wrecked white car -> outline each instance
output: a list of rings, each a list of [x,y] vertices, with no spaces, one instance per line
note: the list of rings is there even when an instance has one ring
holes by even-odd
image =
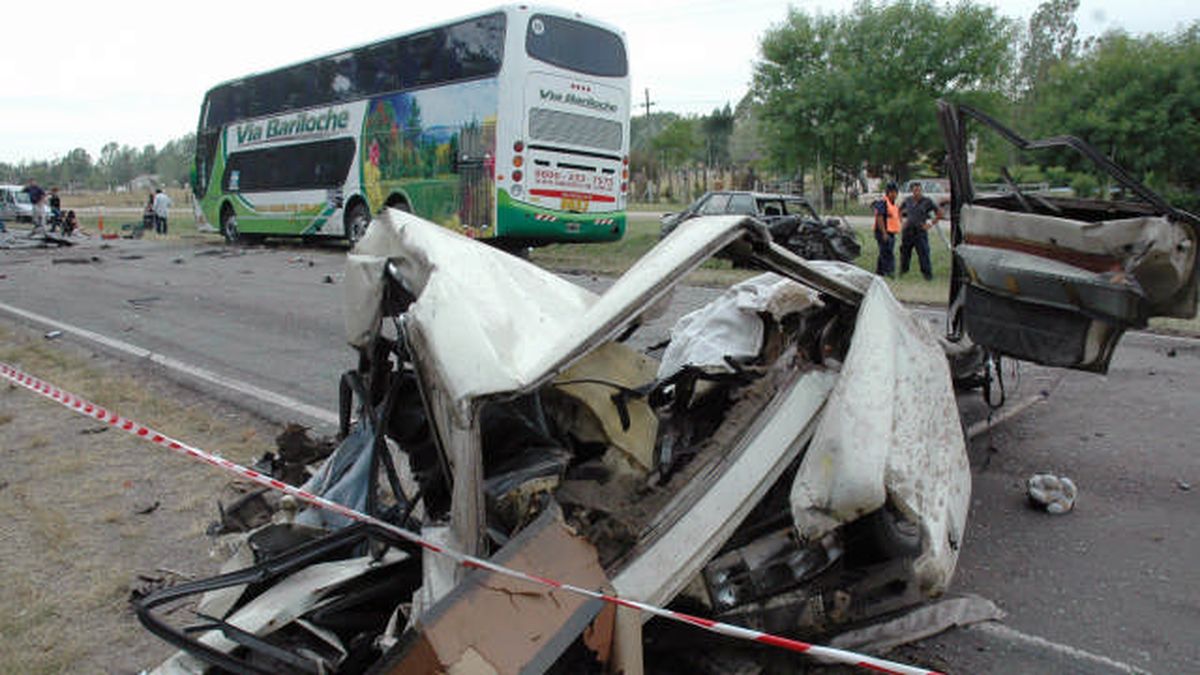
[[[422,533],[462,552],[500,560],[520,569],[655,604],[675,603],[719,619],[792,635],[813,636],[942,593],[952,577],[968,510],[970,476],[948,368],[941,348],[874,277],[846,264],[805,262],[773,242],[760,223],[740,217],[701,218],[671,235],[600,296],[533,265],[399,211],[380,216],[348,259],[346,320],[350,341],[362,352],[361,367],[344,378],[346,413],[357,406],[359,421],[345,424],[346,439],[307,486],[314,492]],[[251,532],[227,575],[154,593],[136,605],[143,623],[184,650],[158,672],[202,672],[209,668],[255,672],[425,672],[479,665],[481,672],[576,671],[591,663],[631,672],[642,666],[641,617],[547,589],[517,589],[511,581],[461,567],[379,532],[318,511],[300,511]],[[769,269],[677,322],[665,347],[641,351],[628,346],[644,318],[692,269],[722,251]],[[163,606],[205,592],[194,625],[171,626]]]

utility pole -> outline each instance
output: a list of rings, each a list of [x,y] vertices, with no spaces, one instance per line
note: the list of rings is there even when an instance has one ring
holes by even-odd
[[[656,105],[656,103],[650,101],[649,92],[647,87],[644,92],[645,96],[644,103],[640,105],[644,108],[644,113],[647,117],[650,113],[650,107]]]

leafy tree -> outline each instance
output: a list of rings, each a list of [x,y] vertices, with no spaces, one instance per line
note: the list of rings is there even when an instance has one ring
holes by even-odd
[[[1068,62],[1074,57],[1078,45],[1075,15],[1079,6],[1079,0],[1045,0],[1029,19],[1016,81],[1020,95],[1035,95],[1039,85],[1045,82],[1051,68],[1057,63]]]
[[[696,120],[692,118],[680,118],[672,122],[651,141],[651,148],[661,159],[664,166],[674,168],[696,159],[703,149],[703,142],[698,133]]]
[[[1118,32],[1106,34],[1074,61],[1059,63],[1047,73],[1043,93],[1032,126],[1037,135],[1073,134],[1087,140],[1125,168],[1143,176],[1150,185],[1162,189],[1187,209],[1200,207],[1200,165],[1194,158],[1200,147],[1200,21],[1183,30],[1172,35],[1132,36]],[[1038,158],[1045,162],[1066,161],[1066,156]]]
[[[849,13],[812,15],[792,7],[786,20],[766,33],[761,43],[762,60],[756,66],[752,91],[761,108],[763,126],[776,167],[786,170],[815,165],[823,168],[827,203],[837,176],[856,175],[864,159],[876,170],[907,178],[910,165],[923,158],[936,162],[944,153],[935,113],[939,96],[979,102],[1000,100],[1013,58],[1014,24],[989,7],[968,2],[943,8],[926,0],[903,0],[887,7],[859,1]]]
[[[705,163],[710,166],[727,166],[730,162],[730,141],[734,127],[734,112],[728,103],[722,108],[714,109],[710,115],[700,120],[700,130],[703,136],[705,148]]]
[[[56,182],[69,187],[86,185],[91,178],[93,170],[91,155],[84,148],[75,148],[62,159],[58,168],[58,177]]]
[[[158,153],[154,144],[146,144],[134,160],[135,170],[136,174],[147,174],[154,173]]]
[[[187,184],[195,154],[195,133],[189,133],[182,137],[170,141],[158,152],[153,164],[153,171],[164,184],[181,186]]]
[[[651,150],[651,144],[654,138],[668,126],[682,117],[678,114],[671,112],[659,112],[646,115],[631,117],[630,142],[631,152]]]

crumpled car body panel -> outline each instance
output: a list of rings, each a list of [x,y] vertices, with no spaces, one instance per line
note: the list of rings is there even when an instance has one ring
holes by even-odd
[[[951,184],[951,226],[954,255],[950,293],[952,337],[967,333],[973,342],[997,354],[1051,366],[1105,372],[1121,335],[1129,328],[1143,328],[1155,316],[1189,318],[1196,315],[1200,281],[1200,218],[1171,205],[1083,140],[1068,135],[1030,141],[973,107],[939,101],[939,120],[948,151],[947,165]],[[1023,152],[1069,149],[1122,191],[1119,199],[1084,199],[1022,192],[1010,179],[1008,194],[977,195],[967,160],[968,119]]]
[[[846,523],[891,503],[907,520],[920,525],[923,548],[914,565],[920,585],[933,595],[947,588],[953,573],[969,507],[971,478],[957,406],[945,354],[925,329],[893,298],[883,282],[876,279],[865,296],[847,358],[791,489],[791,505],[796,529],[804,539],[816,541]]]
[[[601,296],[593,295],[529,263],[471,241],[403,212],[389,211],[378,218],[351,255],[347,267],[347,330],[351,344],[367,345],[378,332],[387,264],[415,299],[407,311],[407,329],[420,336],[421,358],[453,404],[455,414],[466,416],[483,400],[532,390],[608,340],[696,266],[743,235],[745,219],[722,217],[698,218],[663,241]],[[819,420],[818,439],[796,478],[791,505],[801,534],[813,539],[890,501],[928,534],[920,562],[922,584],[933,594],[949,583],[964,525],[969,484],[964,445],[946,362],[934,338],[910,320],[886,288],[853,266],[817,262],[808,267],[834,286],[868,290],[841,374],[814,375],[806,395],[790,388],[797,400],[809,400],[808,408],[771,413],[791,417],[787,431],[776,430],[781,420],[762,419],[767,436],[748,434],[745,447],[754,448],[755,439],[802,445]],[[712,492],[708,502],[700,499],[674,516],[683,524],[672,544],[667,534],[645,544],[614,580],[617,588],[645,599],[668,600],[711,555],[757,502],[772,481],[727,482],[740,488]],[[462,454],[448,448],[457,490],[461,485]],[[866,415],[863,397],[881,405],[878,416]],[[793,280],[799,297],[816,297]],[[691,512],[716,514],[692,523]],[[470,422],[464,419],[459,431],[470,436]],[[757,478],[772,475],[769,460]],[[731,456],[746,448],[730,448]]]

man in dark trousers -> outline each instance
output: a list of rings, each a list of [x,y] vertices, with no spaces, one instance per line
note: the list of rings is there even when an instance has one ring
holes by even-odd
[[[26,186],[23,191],[27,194],[32,205],[32,216],[33,228],[30,233],[30,237],[41,236],[45,236],[46,213],[45,192],[33,179],[29,179]]]
[[[900,254],[900,275],[906,274],[910,266],[912,251],[916,249],[921,273],[927,281],[933,278],[929,244],[927,231],[941,219],[941,212],[932,200],[922,193],[923,188],[919,181],[912,181],[911,186],[911,194],[901,203],[900,210],[904,223],[901,237]],[[931,214],[935,217],[932,222],[928,221]]]
[[[879,247],[879,251],[875,273],[882,276],[894,277],[895,272],[895,259],[894,250],[895,238],[901,229],[901,220],[899,208],[896,203],[898,188],[894,182],[889,182],[886,187],[884,198],[875,202],[874,234]]]

